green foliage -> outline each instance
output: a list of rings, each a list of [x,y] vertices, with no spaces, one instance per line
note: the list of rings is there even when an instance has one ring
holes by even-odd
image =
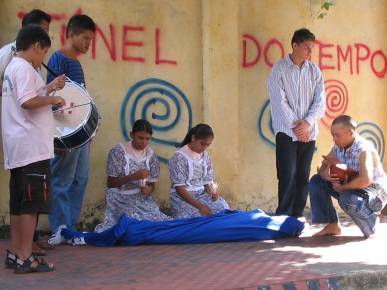
[[[321,0],[321,4],[319,13],[317,17],[317,19],[322,19],[326,16],[328,11],[329,11],[330,7],[334,5],[332,1],[333,0]]]

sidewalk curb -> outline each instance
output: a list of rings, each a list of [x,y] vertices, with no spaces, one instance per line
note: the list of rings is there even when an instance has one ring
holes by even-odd
[[[387,268],[386,271],[379,271],[375,272],[371,271],[364,271],[342,276],[333,276],[325,278],[306,280],[291,281],[285,283],[266,285],[262,285],[255,287],[236,288],[232,290],[250,290],[254,289],[263,290],[302,290],[306,289],[311,290],[387,290]]]

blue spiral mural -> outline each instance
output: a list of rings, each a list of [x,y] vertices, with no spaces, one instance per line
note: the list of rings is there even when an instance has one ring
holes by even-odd
[[[384,157],[385,143],[384,135],[382,130],[377,124],[370,122],[363,122],[359,124],[358,125],[357,132],[363,137],[372,143],[376,149],[380,157],[382,161]]]
[[[275,148],[275,139],[274,130],[272,126],[272,122],[270,110],[270,101],[266,100],[260,110],[258,120],[258,133],[261,139],[269,146],[273,148]]]
[[[185,94],[175,85],[165,80],[154,78],[149,78],[138,82],[130,87],[121,107],[120,118],[121,129],[124,137],[127,141],[130,140],[130,130],[136,119],[145,119],[151,123],[154,131],[152,138],[153,143],[177,148],[184,136],[175,133],[179,128],[179,132],[187,132],[192,126],[192,111],[190,103]],[[167,158],[159,156],[161,161],[166,162]]]

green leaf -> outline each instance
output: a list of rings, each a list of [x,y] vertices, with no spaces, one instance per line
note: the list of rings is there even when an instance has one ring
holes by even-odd
[[[333,5],[333,3],[326,1],[321,5],[321,8],[327,10],[328,11],[331,5],[332,7]]]
[[[317,18],[318,19],[322,19],[328,14],[326,13],[320,13]]]

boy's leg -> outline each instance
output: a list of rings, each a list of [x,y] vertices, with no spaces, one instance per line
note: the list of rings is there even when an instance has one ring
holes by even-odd
[[[356,225],[360,228],[365,238],[367,238],[374,233],[377,218],[377,214],[371,210],[368,206],[368,199],[364,190],[353,190],[340,193],[339,202],[341,208],[352,218]]]
[[[276,215],[292,215],[295,197],[296,173],[297,146],[297,142],[293,142],[291,138],[285,134],[280,132],[276,136],[276,164],[278,184],[278,206],[276,210]]]
[[[339,225],[337,214],[332,202],[332,196],[336,198],[338,197],[338,193],[334,191],[330,183],[324,180],[317,174],[311,178],[309,185],[311,209],[312,223],[316,223],[327,224],[323,229],[315,234],[316,236],[325,235],[337,235],[341,233],[341,229]]]
[[[297,149],[296,179],[295,198],[293,209],[292,216],[297,217],[302,217],[304,212],[308,194],[308,185],[312,160],[314,152],[315,146],[315,141],[305,142],[298,142]]]
[[[333,205],[331,196],[338,197],[338,193],[334,191],[330,183],[324,180],[317,174],[310,179],[309,187],[310,193],[311,213],[312,223],[337,223],[338,219],[336,211]]]
[[[50,173],[49,160],[44,160],[11,170],[10,191],[11,236],[11,243],[18,258],[15,262],[15,273],[24,273],[34,271],[31,267],[43,264],[36,260],[32,254],[32,245],[34,233],[36,228],[37,212],[47,213],[49,210],[49,194],[48,190],[50,183]],[[49,265],[45,267],[52,267]]]
[[[23,190],[21,186],[21,179],[22,169],[20,168],[10,169],[10,179],[9,186],[10,198],[9,202],[10,214],[10,231],[11,239],[10,237],[11,245],[11,252],[15,254],[19,252],[21,248],[21,237],[20,216],[22,208]]]
[[[51,232],[55,233],[60,225],[71,226],[71,207],[69,195],[69,191],[74,179],[76,168],[76,163],[79,153],[77,149],[66,152],[62,155],[55,155],[55,158],[51,162],[51,170],[52,174],[51,185],[51,210],[49,216],[49,220]]]
[[[79,150],[79,154],[78,156],[74,178],[74,180],[68,192],[71,212],[71,224],[67,226],[76,231],[76,225],[79,218],[82,207],[84,195],[87,185],[88,181],[89,167],[89,143],[75,150]]]
[[[32,247],[33,237],[36,225],[36,214],[23,214],[19,216],[20,239],[20,248],[18,252],[16,252],[20,259],[24,260],[30,257],[32,253]]]
[[[16,215],[10,215],[10,233],[11,249],[12,253],[16,253],[15,254],[20,251],[21,245],[21,237],[20,220],[20,216]]]

